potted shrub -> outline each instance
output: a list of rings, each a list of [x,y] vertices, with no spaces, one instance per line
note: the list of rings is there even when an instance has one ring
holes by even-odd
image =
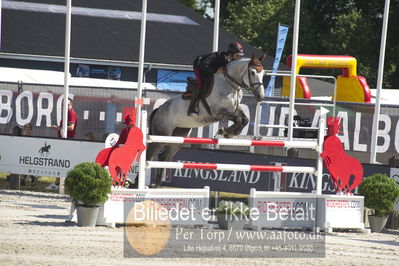
[[[77,165],[71,170],[67,174],[65,182],[65,186],[69,195],[73,198],[73,202],[77,208],[78,224],[81,226],[95,226],[99,209],[99,204],[104,203],[108,198],[108,196],[111,192],[111,188],[112,180],[107,171],[94,162],[85,162]]]
[[[395,180],[391,178],[384,174],[375,174],[368,177],[360,184],[359,189],[359,194],[365,197],[365,206],[373,210],[373,215],[369,215],[369,221],[370,227],[372,232],[380,232],[384,228],[388,218],[388,215],[393,212],[393,208],[399,196],[399,187]]]
[[[217,217],[219,229],[231,229],[229,228],[240,230],[244,228],[245,221],[248,217],[250,211],[249,207],[245,203],[237,201],[236,202],[230,201],[221,201],[215,211]]]

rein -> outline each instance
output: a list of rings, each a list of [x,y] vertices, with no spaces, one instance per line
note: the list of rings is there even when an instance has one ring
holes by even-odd
[[[223,71],[225,79],[227,80],[231,87],[235,88],[237,90],[239,90],[240,87],[243,87],[243,84],[241,84],[228,74],[227,68],[225,64],[224,69],[224,71]],[[237,87],[237,88],[230,83],[232,82],[239,87]],[[244,84],[245,86],[247,85],[245,84]]]

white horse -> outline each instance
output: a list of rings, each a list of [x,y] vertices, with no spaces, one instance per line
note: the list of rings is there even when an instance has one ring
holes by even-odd
[[[221,129],[219,133],[228,138],[241,134],[242,129],[249,123],[248,119],[239,105],[242,99],[243,94],[241,87],[249,88],[257,101],[263,100],[264,96],[264,90],[263,81],[264,71],[261,63],[264,59],[264,55],[258,58],[253,55],[251,59],[247,58],[241,58],[233,61],[227,64],[223,73],[215,73],[212,92],[206,99],[211,111],[209,112],[201,101],[199,105],[199,115],[195,117],[188,116],[187,112],[190,102],[182,99],[181,94],[171,98],[158,108],[153,111],[150,116],[149,129],[149,134],[153,135],[172,136],[180,136],[184,137],[188,136],[192,128],[206,126],[218,121],[227,120],[231,120],[234,124],[226,129]],[[170,161],[175,154],[181,149],[182,144],[150,143],[147,148],[147,160],[152,160],[155,155],[159,153],[158,161]],[[156,181],[152,186],[159,186],[161,182],[161,172],[157,170]]]

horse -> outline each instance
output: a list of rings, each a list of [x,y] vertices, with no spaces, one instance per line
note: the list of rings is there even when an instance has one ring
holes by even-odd
[[[45,153],[47,157],[48,156],[50,148],[51,148],[51,145],[47,145],[45,141],[45,145],[39,149],[39,153],[40,153],[42,157]]]
[[[192,128],[206,126],[218,121],[227,120],[231,120],[234,124],[226,129],[221,128],[218,133],[228,138],[239,135],[244,127],[248,124],[249,120],[239,105],[243,96],[242,87],[249,89],[257,101],[263,101],[265,94],[264,95],[263,77],[265,72],[261,63],[264,59],[264,55],[258,58],[253,54],[251,58],[242,58],[231,61],[224,68],[223,73],[219,72],[214,74],[213,88],[210,94],[206,99],[208,106],[205,105],[203,100],[199,105],[199,111],[198,116],[193,117],[186,114],[189,106],[189,101],[183,100],[181,94],[169,99],[162,105],[158,108],[152,111],[149,121],[149,134],[154,135],[187,137]],[[181,149],[182,144],[150,143],[147,148],[147,153],[146,160],[151,160],[158,154],[158,161],[171,161],[172,157]],[[157,171],[155,183],[150,185],[157,188],[161,183],[162,171]]]

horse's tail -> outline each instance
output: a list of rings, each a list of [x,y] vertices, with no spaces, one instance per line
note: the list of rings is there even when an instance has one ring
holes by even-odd
[[[150,132],[147,134],[151,135],[152,133],[152,122],[153,118],[158,110],[160,108],[157,108],[153,110],[150,116],[149,121],[149,130],[148,132]]]

